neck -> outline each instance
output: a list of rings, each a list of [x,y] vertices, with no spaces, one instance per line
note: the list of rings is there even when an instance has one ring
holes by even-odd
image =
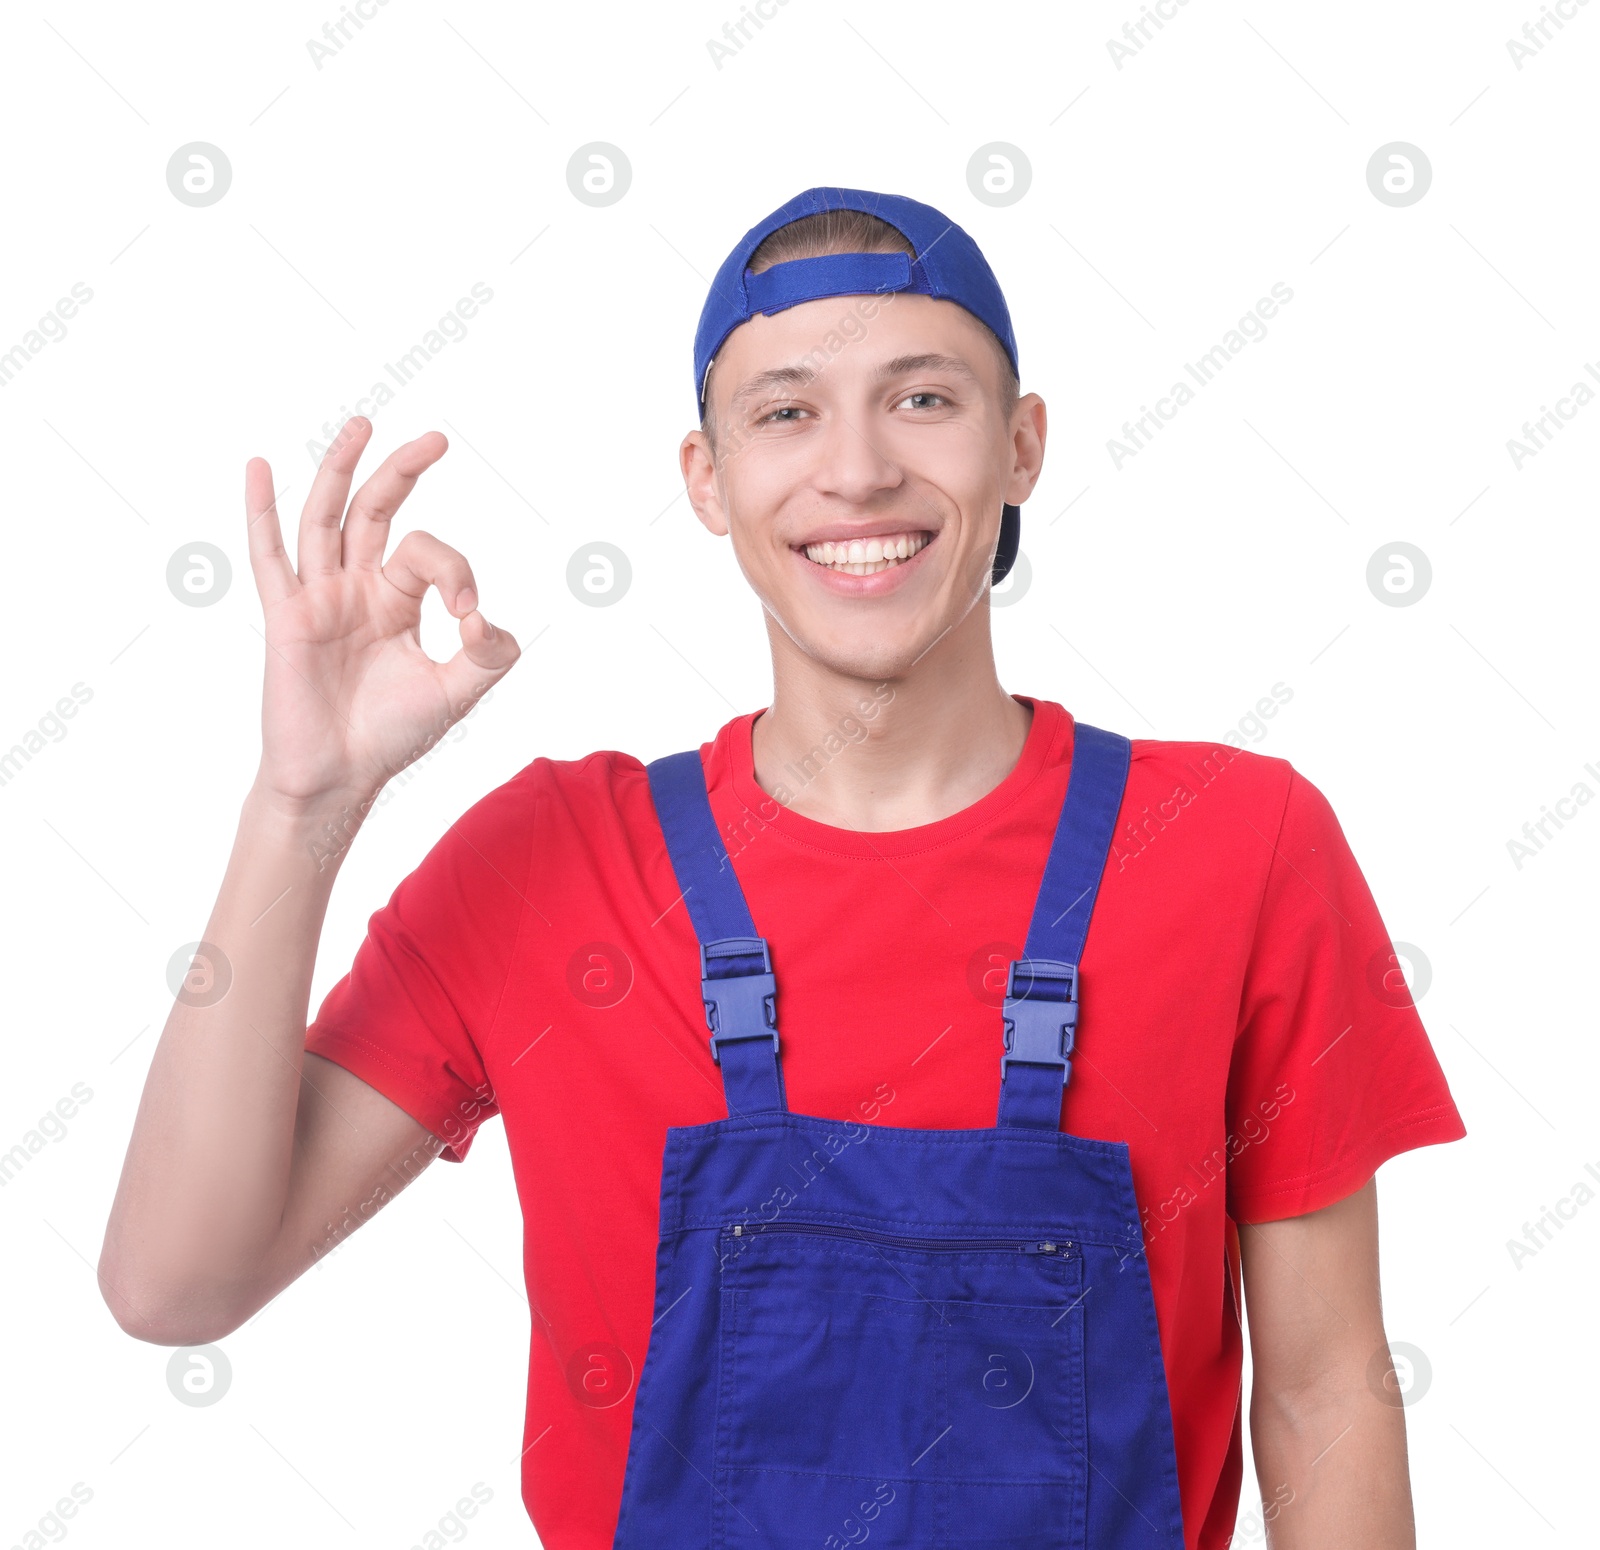
[[[768,624],[774,659],[774,689],[771,706],[753,723],[752,742],[756,781],[796,813],[833,827],[871,832],[909,828],[941,820],[975,803],[1002,782],[1021,757],[1033,711],[1004,691],[995,672],[987,607],[980,607],[905,672],[882,681],[839,672],[800,651],[769,615]]]

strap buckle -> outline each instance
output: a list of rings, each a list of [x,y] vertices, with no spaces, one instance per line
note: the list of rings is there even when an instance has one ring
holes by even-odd
[[[1061,1067],[1063,1087],[1069,1081],[1079,1009],[1077,965],[1048,960],[1024,958],[1010,962],[1002,1011],[1005,1051],[1002,1056],[1002,1083],[1009,1063]]]
[[[719,1044],[770,1038],[775,1056],[779,1048],[775,1006],[776,987],[767,940],[760,937],[737,937],[714,940],[700,945],[701,985],[713,1061],[720,1065]],[[760,968],[752,968],[732,961],[759,959]],[[713,975],[712,970],[717,963],[730,964],[723,973]]]

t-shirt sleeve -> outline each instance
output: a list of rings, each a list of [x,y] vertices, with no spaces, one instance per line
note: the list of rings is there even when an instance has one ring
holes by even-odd
[[[329,991],[307,1033],[305,1048],[344,1067],[384,1095],[444,1143],[443,1157],[463,1162],[480,1124],[500,1111],[480,1051],[508,977],[524,908],[530,863],[533,800],[524,774],[481,800],[450,828],[371,919],[348,973]]]
[[[1229,1215],[1239,1222],[1262,1222],[1302,1214],[1333,1203],[1360,1188],[1386,1159],[1408,1149],[1462,1138],[1466,1132],[1366,881],[1325,796],[1292,768],[1243,984],[1227,1097]]]

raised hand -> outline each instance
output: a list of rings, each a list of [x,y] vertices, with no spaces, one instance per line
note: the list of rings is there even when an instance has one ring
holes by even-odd
[[[266,644],[262,756],[256,784],[259,794],[294,811],[370,802],[386,781],[431,748],[519,658],[518,643],[479,612],[475,579],[464,555],[421,530],[408,533],[384,562],[391,521],[418,479],[448,448],[445,436],[432,431],[396,449],[346,504],[356,465],[372,433],[371,421],[358,417],[348,422],[321,462],[299,522],[297,563],[290,565],[277,517],[270,466],[258,457],[246,464],[246,499],[251,564],[264,611]],[[461,649],[446,663],[432,661],[419,642],[420,603],[431,585],[460,626]]]

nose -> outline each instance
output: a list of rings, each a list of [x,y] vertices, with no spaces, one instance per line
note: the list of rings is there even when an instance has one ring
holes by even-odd
[[[880,494],[900,487],[905,481],[904,472],[889,448],[883,446],[857,418],[836,414],[827,418],[813,440],[814,462],[812,476],[817,492],[851,505],[867,505]]]

